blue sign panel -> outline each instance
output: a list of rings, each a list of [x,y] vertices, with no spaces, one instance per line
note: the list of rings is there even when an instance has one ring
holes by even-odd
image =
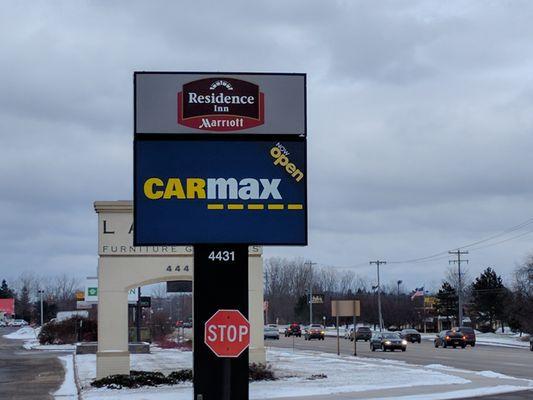
[[[283,140],[205,140],[200,139],[174,140],[135,140],[134,217],[134,244],[138,246],[147,245],[179,245],[209,243],[228,244],[285,245],[307,245],[306,162],[306,141],[300,138]]]

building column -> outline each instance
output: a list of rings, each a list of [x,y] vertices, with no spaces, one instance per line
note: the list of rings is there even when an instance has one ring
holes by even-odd
[[[249,259],[249,319],[251,330],[249,353],[249,359],[251,363],[266,363],[266,357],[264,343],[264,332],[263,328],[264,324],[263,307],[263,270],[262,257],[252,256]]]
[[[120,282],[113,282],[112,276],[106,276],[105,259],[100,257],[98,269],[98,281],[99,286],[98,301],[98,335],[97,368],[96,375],[97,379],[116,374],[130,374],[130,356],[128,348],[128,305],[127,290],[124,288],[120,288]],[[110,266],[106,266],[108,272]]]

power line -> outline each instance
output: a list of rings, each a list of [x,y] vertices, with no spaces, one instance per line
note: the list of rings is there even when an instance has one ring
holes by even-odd
[[[533,218],[529,218],[521,223],[506,229],[498,233],[477,241],[460,246],[454,247],[456,249],[463,249],[471,247],[497,238],[506,235],[510,233],[521,229],[528,225],[533,224]],[[444,251],[435,254],[423,257],[406,260],[396,261],[390,261],[391,264],[415,263],[436,261],[439,259],[443,259],[448,257],[440,257],[448,254],[448,251]],[[493,243],[490,243],[484,246],[480,246],[470,250],[473,251],[483,248],[486,248],[519,238],[528,234],[533,233],[533,230]]]

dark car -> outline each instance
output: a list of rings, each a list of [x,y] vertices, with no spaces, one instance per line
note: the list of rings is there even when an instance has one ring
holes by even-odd
[[[421,343],[421,336],[419,332],[415,329],[405,329],[400,332],[401,337],[409,342],[413,343],[418,342],[416,343]]]
[[[476,342],[476,337],[474,329],[470,327],[458,327],[460,328],[456,328],[452,329],[454,330],[461,333],[465,336],[466,340],[466,344],[471,346],[474,347]]]
[[[307,340],[316,339],[320,340],[324,340],[325,332],[325,331],[323,326],[318,324],[312,324],[306,328],[304,334],[304,339]]]
[[[530,350],[533,351],[533,334],[531,334],[530,337]]]
[[[451,346],[455,348],[459,346],[464,349],[466,346],[466,337],[462,333],[452,330],[444,330],[439,333],[434,340],[434,345],[437,349],[440,345],[444,348]]]
[[[299,324],[295,323],[293,323],[287,327],[284,333],[284,337],[288,337],[293,335],[297,337],[301,337],[301,328]]]
[[[372,338],[372,333],[369,327],[360,327],[356,329],[355,340],[357,341],[361,340],[368,341]],[[353,330],[350,335],[350,340],[353,341],[354,337]]]
[[[379,332],[374,334],[371,338],[370,343],[370,347],[371,351],[375,351],[376,349],[380,349],[383,351],[388,351],[386,350],[394,351],[395,349],[399,349],[403,351],[406,351],[407,344],[406,340],[400,337],[399,333],[393,332]]]

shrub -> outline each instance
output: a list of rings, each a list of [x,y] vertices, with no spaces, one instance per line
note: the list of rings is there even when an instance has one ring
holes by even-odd
[[[172,373],[167,376],[160,372],[138,371],[131,371],[129,375],[121,374],[109,376],[92,382],[91,386],[100,388],[105,387],[112,389],[133,388],[137,388],[145,386],[172,385],[187,381],[192,381],[192,370],[187,369],[172,372]]]
[[[105,387],[110,389],[137,388],[145,386],[172,385],[178,384],[184,382],[193,380],[193,372],[190,368],[174,371],[167,376],[160,372],[138,371],[131,371],[129,375],[121,374],[109,376],[101,379],[95,380],[91,383],[91,386],[99,388]],[[252,363],[249,367],[249,381],[277,380],[269,365]],[[313,379],[319,379],[324,377],[318,375]]]
[[[96,321],[77,316],[75,316],[69,319],[61,321],[52,321],[44,324],[38,336],[39,344],[71,344],[80,341],[97,341],[97,325]]]
[[[168,375],[168,379],[174,382],[174,383],[178,383],[188,381],[192,381],[193,379],[193,373],[191,369],[185,369],[181,370],[175,371]]]
[[[249,367],[249,381],[254,381],[277,380],[272,370],[270,365],[259,363],[252,363]]]
[[[495,331],[491,326],[487,324],[488,325],[480,325],[478,328],[479,331],[483,333],[494,333]]]
[[[173,340],[165,339],[161,339],[156,342],[157,346],[163,349],[180,349],[186,351],[191,351],[192,349],[192,341],[190,340],[179,342]]]

